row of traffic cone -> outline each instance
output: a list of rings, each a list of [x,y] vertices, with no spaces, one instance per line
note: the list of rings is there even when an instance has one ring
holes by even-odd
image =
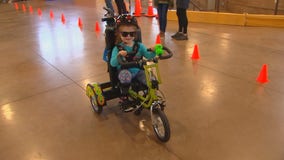
[[[23,12],[26,12],[27,10],[27,8],[25,4],[22,4],[22,8]],[[15,3],[14,6],[16,10],[19,10],[20,7],[19,7],[18,3]],[[33,13],[33,9],[32,6],[29,6],[29,12],[32,13]]]
[[[79,16],[78,21],[78,25],[81,30],[82,30],[83,26],[83,23],[81,18]],[[61,21],[64,25],[66,23],[66,19],[64,14],[62,12],[61,17]],[[95,27],[95,31],[98,32],[100,31],[100,29],[98,21],[96,21]],[[50,19],[54,20],[52,19],[54,19],[54,14],[52,10],[51,9],[49,13]],[[27,12],[25,11],[27,10],[25,4],[22,4],[22,8],[23,12]],[[39,7],[37,10],[39,16],[42,16],[42,11]],[[19,10],[19,6],[18,3],[14,3],[14,6],[16,10]],[[33,9],[32,6],[29,6],[29,9],[30,13],[33,13]]]
[[[141,6],[141,2],[140,0],[136,0],[135,3],[135,11],[134,15],[137,16],[141,16],[142,7]],[[153,5],[152,0],[149,0],[148,3],[148,10],[146,16],[149,17],[153,17],[155,16],[153,10]],[[26,8],[25,4],[22,4],[22,8],[23,12],[26,12],[27,10],[27,6]],[[15,9],[18,10],[19,10],[19,6],[18,3],[14,3]],[[29,9],[30,13],[33,13],[33,9],[32,6],[29,6]]]

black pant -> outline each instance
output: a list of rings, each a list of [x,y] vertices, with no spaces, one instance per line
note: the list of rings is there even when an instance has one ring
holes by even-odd
[[[186,11],[186,9],[181,8],[177,8],[176,13],[176,14],[178,18],[179,28],[179,32],[182,32],[186,34],[187,33],[188,21]]]
[[[115,0],[115,2],[117,6],[118,10],[118,14],[121,15],[122,14],[126,14],[127,12],[126,6],[124,2],[124,0]]]

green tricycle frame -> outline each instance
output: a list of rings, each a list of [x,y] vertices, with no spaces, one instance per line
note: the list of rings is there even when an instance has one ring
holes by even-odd
[[[159,140],[163,142],[167,142],[170,138],[170,127],[169,122],[164,112],[165,102],[165,97],[163,93],[159,89],[159,84],[161,84],[161,78],[159,70],[158,61],[160,59],[169,59],[173,54],[167,47],[162,47],[166,54],[160,55],[154,58],[149,60],[141,59],[142,63],[141,62],[138,64],[143,64],[143,68],[146,76],[147,87],[142,87],[142,85],[134,82],[128,90],[129,96],[133,101],[135,106],[134,114],[139,116],[143,109],[148,109],[150,112],[151,120],[154,131]],[[112,99],[121,97],[120,87],[111,82],[99,83],[87,83],[86,90],[86,95],[89,97],[91,105],[94,111],[99,114],[103,111],[103,107],[107,105],[107,101]],[[122,66],[125,65],[124,62],[120,62]]]

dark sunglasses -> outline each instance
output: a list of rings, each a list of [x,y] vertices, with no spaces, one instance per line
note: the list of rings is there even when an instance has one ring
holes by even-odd
[[[137,32],[120,32],[123,37],[127,37],[129,34],[130,37],[134,37],[136,33]]]

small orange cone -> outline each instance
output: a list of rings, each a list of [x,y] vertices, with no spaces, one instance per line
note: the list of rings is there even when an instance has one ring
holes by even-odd
[[[148,3],[148,11],[146,15],[148,17],[155,17],[154,13],[153,12],[153,7],[152,0],[149,0]]]
[[[96,21],[95,27],[95,31],[98,32],[100,31],[100,29],[98,21]]]
[[[38,10],[38,15],[41,16],[42,16],[42,12],[40,8],[38,8],[37,12]]]
[[[23,12],[26,12],[26,8],[25,4],[22,4],[22,8]]]
[[[29,6],[29,10],[31,14],[33,13],[33,9],[32,6]]]
[[[268,78],[267,70],[267,66],[265,63],[262,67],[262,68],[257,79],[258,82],[261,83],[265,83],[269,81]]]
[[[80,17],[78,19],[78,25],[80,28],[81,30],[83,26],[83,23]]]
[[[200,58],[198,48],[198,47],[195,43],[193,53],[191,58],[195,60],[199,59]]]
[[[54,19],[54,14],[52,10],[50,10],[50,18],[53,19]]]
[[[61,21],[64,25],[66,21],[64,14],[62,12],[61,17]]]
[[[19,10],[19,8],[18,3],[14,3],[15,9],[18,10]]]
[[[156,41],[155,44],[161,44],[160,34],[159,33],[156,37]]]
[[[141,16],[141,11],[142,9],[141,5],[141,1],[139,0],[135,0],[135,11],[134,16]]]

